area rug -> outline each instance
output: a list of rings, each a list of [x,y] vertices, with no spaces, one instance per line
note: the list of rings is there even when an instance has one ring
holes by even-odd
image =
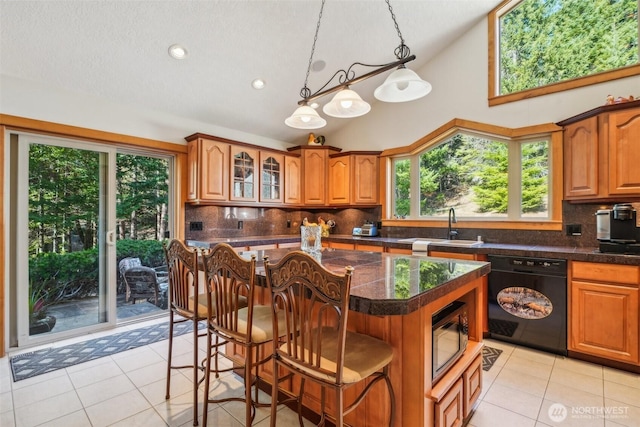
[[[157,342],[168,338],[169,326],[168,322],[93,339],[57,348],[48,348],[11,357],[10,361],[14,382],[22,380],[78,364]],[[191,321],[174,325],[174,336],[192,332],[192,326]],[[199,329],[203,329],[205,325],[199,323]]]
[[[483,371],[487,371],[491,368],[502,352],[502,350],[486,346],[483,347]]]
[[[510,321],[497,319],[489,319],[489,332],[499,335],[507,337],[512,337],[518,326],[517,322]]]

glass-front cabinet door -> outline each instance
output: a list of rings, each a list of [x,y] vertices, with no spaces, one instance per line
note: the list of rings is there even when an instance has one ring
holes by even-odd
[[[245,147],[231,146],[232,172],[232,183],[231,200],[248,201],[258,201],[257,197],[258,179],[256,173],[256,168],[258,156],[258,151]]]
[[[260,201],[263,202],[283,203],[283,189],[284,155],[275,153],[265,152],[260,152],[261,161],[260,166],[261,170],[260,191]]]

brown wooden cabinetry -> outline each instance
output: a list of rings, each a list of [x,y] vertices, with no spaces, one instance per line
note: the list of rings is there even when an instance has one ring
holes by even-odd
[[[247,201],[256,202],[258,199],[258,187],[259,183],[258,172],[258,165],[259,157],[258,150],[242,146],[231,145],[231,185],[230,200],[239,201]]]
[[[619,201],[621,199],[637,199],[640,195],[640,168],[636,167],[640,159],[640,108],[640,101],[600,107],[563,121],[558,124],[564,127],[564,143],[563,147],[564,163],[564,197],[568,200],[598,200],[607,199]]]
[[[283,196],[284,179],[285,175],[284,171],[285,167],[284,154],[262,151],[260,154],[260,183],[259,198],[260,202],[273,203],[283,203]]]
[[[639,364],[639,301],[640,267],[636,266],[577,262],[573,261],[571,267],[569,326],[569,350],[617,361],[634,364]]]
[[[564,130],[564,184],[565,198],[594,197],[598,195],[598,176],[599,172],[598,139],[598,118],[594,116],[576,123],[566,126]]]
[[[329,167],[328,204],[348,204],[351,202],[350,191],[350,156],[340,156],[338,157],[333,157],[329,159]]]
[[[635,109],[619,111],[609,114],[609,185],[608,192],[612,195],[621,195],[625,194],[640,195],[640,168],[638,164],[640,160],[640,107]]]
[[[328,149],[302,149],[303,173],[303,203],[306,205],[325,205],[327,200],[326,187],[327,189],[327,173]]]
[[[193,203],[229,205],[231,201],[244,206],[262,203],[297,205],[302,204],[302,190],[301,186],[302,162],[300,156],[273,149],[264,149],[260,147],[204,134],[196,133],[185,138],[187,142],[188,172],[187,201]]]
[[[463,380],[458,378],[458,381],[449,389],[445,395],[435,406],[435,427],[459,427],[463,425],[464,415],[464,401]]]
[[[285,164],[284,173],[285,173],[284,184],[284,204],[302,204],[302,190],[301,185],[302,169],[300,157],[287,155],[284,160]]]
[[[331,205],[337,204],[360,205],[373,205],[378,204],[379,178],[379,153],[371,154],[344,153],[331,155],[329,161],[329,185],[328,189],[329,193],[328,202]]]
[[[229,166],[230,144],[220,141],[203,138],[196,138],[188,142],[188,184],[187,199],[194,202],[209,201],[226,201],[229,197]]]

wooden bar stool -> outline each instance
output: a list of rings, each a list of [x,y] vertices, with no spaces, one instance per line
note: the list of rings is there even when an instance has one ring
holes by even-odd
[[[198,425],[198,387],[202,379],[198,379],[198,371],[202,369],[198,364],[198,336],[205,336],[198,333],[198,322],[208,318],[208,306],[206,301],[207,295],[199,293],[198,272],[198,254],[196,249],[191,249],[177,239],[173,239],[164,249],[167,261],[168,270],[169,316],[170,321],[166,389],[166,399],[170,399],[170,391],[171,369],[183,369],[188,368],[192,369],[193,393],[193,426]],[[174,323],[193,322],[193,363],[190,365],[172,366],[173,330]]]
[[[302,426],[302,397],[304,393],[305,381],[309,380],[321,386],[321,420],[319,425],[324,425],[327,418],[332,419],[337,427],[344,426],[344,417],[356,408],[376,383],[380,381],[386,382],[390,400],[390,416],[389,425],[393,426],[395,411],[395,399],[388,373],[394,350],[388,343],[367,335],[347,330],[351,279],[353,267],[346,267],[344,275],[335,274],[326,269],[308,254],[300,251],[293,251],[284,256],[279,262],[273,265],[265,257],[265,270],[272,301],[274,336],[282,337],[274,345],[271,420],[271,427],[276,426],[278,391],[288,395],[297,402],[299,421]],[[300,376],[299,395],[278,388],[278,374],[281,367]],[[371,380],[348,406],[344,398],[344,390],[370,378]],[[335,394],[335,414],[327,414],[325,393],[327,389]]]
[[[255,305],[255,269],[256,261],[253,255],[250,260],[242,259],[229,244],[220,243],[202,257],[206,276],[206,289],[209,303],[207,329],[207,340],[208,352],[205,373],[205,396],[203,412],[203,424],[207,426],[208,404],[235,401],[245,402],[245,426],[251,426],[255,413],[255,406],[270,406],[258,403],[258,368],[270,360],[273,352],[268,351],[268,355],[260,360],[259,347],[272,341],[272,311],[269,305]],[[211,370],[211,361],[219,354],[238,364],[238,359],[229,357],[216,350],[223,343],[230,343],[243,348],[244,360],[241,361],[244,374],[245,396],[214,399],[209,398],[211,372],[222,372],[217,366]],[[251,386],[255,384],[255,398],[251,397]],[[216,336],[216,344],[212,343]]]

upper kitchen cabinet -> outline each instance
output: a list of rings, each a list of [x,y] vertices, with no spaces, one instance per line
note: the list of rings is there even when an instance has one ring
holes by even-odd
[[[231,145],[231,167],[232,175],[230,200],[237,201],[257,202],[258,198],[258,189],[259,181],[257,172],[258,170],[258,150],[242,146]]]
[[[284,159],[285,164],[284,173],[285,173],[284,190],[284,204],[293,204],[297,205],[302,203],[302,189],[301,185],[302,169],[302,162],[300,156],[286,155]]]
[[[609,114],[609,186],[608,192],[612,195],[625,194],[640,195],[640,168],[637,163],[640,159],[640,106],[633,109],[613,112]]]
[[[337,204],[360,205],[378,205],[379,178],[379,152],[373,153],[352,152],[348,153],[331,155],[329,161],[329,192],[328,203],[331,205]]]
[[[565,198],[598,197],[598,173],[599,169],[598,142],[598,118],[595,116],[566,126],[564,130],[564,184]]]
[[[594,201],[636,199],[640,197],[640,168],[636,167],[640,159],[640,100],[624,103],[602,106],[558,123],[564,127],[564,195],[566,200]]]
[[[200,137],[196,134],[186,138],[188,142],[188,183],[187,200],[191,202],[208,202],[227,201],[229,197],[229,166],[230,144],[225,141]]]
[[[260,193],[259,198],[261,202],[283,203],[283,184],[285,172],[284,154],[278,154],[264,151],[260,153]]]
[[[299,154],[302,162],[302,203],[306,206],[327,206],[328,196],[327,190],[328,186],[328,161],[330,152],[340,152],[341,149],[327,146],[303,146],[293,147],[288,150]]]

